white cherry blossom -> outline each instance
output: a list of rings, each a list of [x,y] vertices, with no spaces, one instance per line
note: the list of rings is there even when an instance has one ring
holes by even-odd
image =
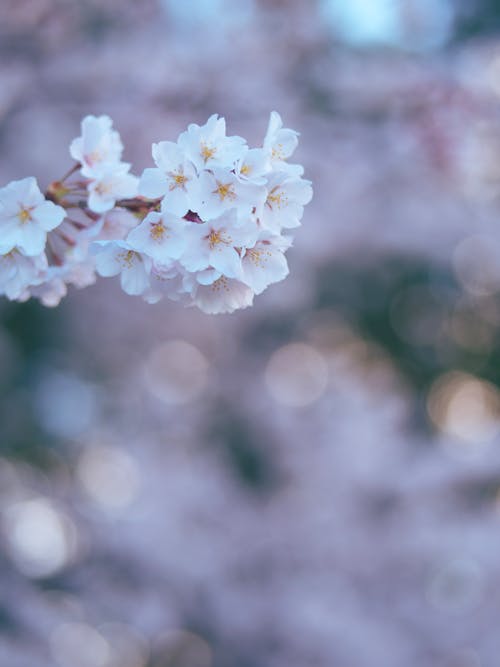
[[[81,174],[88,178],[95,178],[110,165],[120,161],[123,148],[118,132],[112,129],[112,119],[106,115],[97,116],[89,115],[82,120],[81,127],[81,135],[72,141],[70,147],[70,154],[76,161],[81,163]]]
[[[39,284],[44,280],[48,265],[46,256],[43,252],[37,256],[27,256],[16,249],[10,250],[10,252],[0,255],[0,293],[12,300],[26,300],[30,296],[28,287]]]
[[[179,262],[173,260],[165,263],[153,262],[150,277],[151,288],[142,297],[149,303],[157,303],[163,296],[167,296],[169,299],[187,304],[191,302],[191,286],[186,287],[185,282],[185,278],[188,274]]]
[[[295,176],[291,176],[286,172],[272,172],[268,178],[267,191],[267,196],[264,204],[259,211],[259,219],[264,229],[277,233],[283,228],[291,228],[299,226],[303,213],[303,208],[312,199],[312,188],[310,182]]]
[[[120,275],[121,288],[129,295],[140,295],[146,292],[150,287],[150,279],[151,261],[148,257],[137,251],[124,241],[96,241],[93,245],[93,250],[95,254],[95,263],[98,274],[104,277],[110,277]]]
[[[231,278],[240,277],[242,272],[240,248],[254,245],[259,230],[250,218],[243,222],[239,221],[236,213],[233,209],[217,218],[201,224],[192,223],[188,231],[188,247],[180,259],[181,263],[188,271],[195,272],[204,270],[210,267]]]
[[[248,213],[265,202],[266,190],[264,186],[248,182],[243,182],[231,171],[215,168],[210,172],[203,172],[197,182],[197,191],[198,201],[195,210],[203,220],[209,220],[219,216],[228,209],[237,208],[242,213]]]
[[[138,178],[128,173],[130,165],[126,163],[120,163],[118,164],[109,166],[101,172],[99,178],[90,182],[87,187],[89,194],[88,201],[88,205],[91,211],[98,213],[104,213],[110,211],[114,207],[117,200],[124,198],[134,198],[137,194]]]
[[[232,168],[235,162],[240,159],[247,142],[239,136],[226,137],[225,119],[214,114],[210,117],[205,125],[190,124],[187,130],[178,137],[178,144],[198,170],[209,169],[220,167]]]
[[[121,208],[115,208],[110,211],[106,212],[99,220],[97,224],[92,227],[89,231],[89,235],[100,240],[124,240],[128,234],[137,224],[137,218],[128,210]]]
[[[150,199],[165,197],[163,201],[167,210],[182,217],[193,206],[193,190],[197,177],[196,171],[193,165],[186,157],[185,153],[173,142],[163,141],[152,146],[152,154],[157,167],[145,169],[140,179],[139,188],[139,194]]]
[[[299,133],[291,129],[283,128],[283,123],[280,115],[275,111],[271,111],[269,122],[263,145],[264,151],[267,153],[272,163],[279,163],[285,160],[291,156],[295,150],[298,144],[298,139]]]
[[[151,146],[155,166],[144,170],[140,180],[130,173],[130,164],[121,162],[122,144],[109,116],[88,116],[83,119],[81,136],[73,141],[69,150],[78,163],[64,178],[49,185],[50,201],[45,199],[33,177],[13,182],[0,190],[0,293],[10,299],[25,300],[32,296],[47,306],[56,306],[71,285],[82,288],[94,282],[97,274],[104,277],[119,276],[123,291],[155,304],[165,296],[208,313],[226,313],[252,305],[253,297],[287,276],[288,266],[285,254],[293,239],[282,235],[283,230],[300,225],[304,205],[312,198],[311,183],[303,179],[303,167],[286,163],[296,146],[298,133],[285,128],[278,113],[272,111],[263,147],[250,149],[241,137],[226,137],[225,120],[213,114],[203,127],[192,123],[176,142],[162,141]]]
[[[29,177],[21,180],[13,181],[6,186],[0,189],[0,253],[4,254],[17,247],[26,255],[31,256],[39,255],[44,250],[48,231],[53,229],[60,225],[65,216],[65,209],[45,199],[38,186],[35,178]]]
[[[254,294],[252,289],[239,280],[230,278],[213,269],[188,276],[190,280],[185,281],[185,285],[191,283],[191,294],[192,304],[198,307],[207,314],[216,314],[231,313],[238,309],[242,309],[252,305]]]
[[[282,236],[274,236],[264,231],[260,236],[255,245],[251,248],[247,248],[242,259],[242,281],[250,287],[253,291],[257,295],[263,292],[270,284],[278,282],[282,280],[288,275],[289,271],[287,261],[284,253],[288,249],[291,244],[290,239]]]
[[[242,156],[235,165],[235,174],[238,179],[244,183],[248,182],[258,185],[266,185],[266,176],[271,169],[271,162],[268,153],[262,149],[253,148],[255,149],[246,149]]]
[[[131,247],[151,257],[154,261],[166,263],[170,260],[175,260],[180,258],[186,247],[187,241],[187,228],[195,223],[189,223],[185,220],[165,211],[161,212],[150,212],[141,223],[128,234],[127,241]]]

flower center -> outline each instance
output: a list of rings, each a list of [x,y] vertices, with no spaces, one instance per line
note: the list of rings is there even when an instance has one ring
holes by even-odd
[[[110,193],[112,189],[112,185],[109,183],[104,183],[102,182],[97,184],[95,188],[95,192],[101,196],[104,196]]]
[[[189,179],[184,175],[182,167],[181,169],[180,167],[178,172],[168,172],[167,176],[168,175],[171,181],[170,183],[169,190],[171,191],[177,188],[181,188],[181,189],[185,190],[185,185]]]
[[[118,260],[121,261],[123,267],[128,269],[132,268],[136,258],[138,257],[137,253],[129,249],[128,251],[120,253],[118,256]]]
[[[284,153],[282,144],[278,144],[272,149],[271,154],[271,158],[274,160],[282,160],[284,157]]]
[[[209,245],[210,250],[212,250],[220,244],[229,245],[232,243],[232,239],[229,237],[224,237],[222,230],[214,230],[212,229],[207,237]]]
[[[29,210],[25,208],[21,208],[17,216],[19,220],[22,225],[26,224],[30,219],[31,221],[31,215]]]
[[[274,205],[278,208],[281,208],[286,205],[288,200],[282,191],[279,190],[277,186],[272,189],[267,198],[266,204],[272,209]]]
[[[217,188],[211,193],[219,195],[221,201],[225,201],[226,198],[232,201],[236,200],[236,194],[234,191],[234,186],[232,183],[228,183],[224,184],[218,181],[217,182]]]
[[[155,223],[151,223],[150,230],[150,235],[152,239],[158,242],[162,240],[166,233],[167,229],[160,220],[159,222]]]
[[[216,152],[216,148],[214,147],[209,147],[207,144],[203,143],[201,145],[201,154],[203,158],[205,163],[214,156]]]
[[[241,175],[247,176],[251,173],[251,169],[250,165],[246,164],[245,164],[241,167],[240,172]]]
[[[86,163],[90,166],[91,166],[95,163],[101,161],[102,157],[101,153],[97,150],[95,150],[90,153],[84,156],[84,159]]]
[[[261,251],[257,249],[253,248],[255,249],[251,249],[247,250],[246,255],[254,264],[256,267],[262,266]]]
[[[212,283],[210,287],[213,292],[219,292],[223,290],[226,292],[229,292],[228,281],[226,277],[222,276]]]

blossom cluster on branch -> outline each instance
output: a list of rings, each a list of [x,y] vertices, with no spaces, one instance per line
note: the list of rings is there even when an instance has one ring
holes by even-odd
[[[298,132],[284,128],[278,112],[272,112],[262,148],[249,148],[243,137],[226,135],[225,119],[213,114],[203,126],[192,124],[173,142],[164,140],[151,146],[155,167],[145,169],[140,178],[130,174],[130,164],[121,161],[123,145],[108,116],[87,116],[82,120],[81,135],[71,142],[70,153],[76,164],[62,179],[53,182],[43,195],[33,177],[17,180],[0,189],[0,293],[12,300],[24,301],[31,297],[39,298],[44,305],[55,306],[67,292],[67,284],[82,288],[95,282],[96,274],[104,277],[119,276],[122,290],[154,304],[164,296],[198,307],[206,313],[225,313],[252,305],[253,297],[289,274],[285,252],[293,242],[288,230],[300,225],[304,207],[312,197],[311,183],[303,178],[303,167],[287,162],[298,144]]]

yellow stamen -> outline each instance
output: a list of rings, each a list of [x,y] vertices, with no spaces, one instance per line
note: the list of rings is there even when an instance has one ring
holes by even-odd
[[[271,252],[267,251],[262,248],[256,249],[258,248],[253,248],[246,251],[245,259],[247,257],[253,262],[255,266],[259,267],[263,267],[271,256]]]
[[[221,230],[217,231],[212,229],[207,237],[210,249],[211,251],[217,246],[221,244],[228,245],[232,245],[232,238],[224,236]]]
[[[214,147],[209,147],[207,144],[203,143],[201,145],[201,154],[203,158],[205,163],[214,156],[216,152],[216,148]]]
[[[133,265],[136,257],[138,256],[136,252],[129,250],[130,251],[120,253],[117,258],[122,264],[126,268],[130,269]]]
[[[236,194],[234,191],[234,186],[232,183],[228,183],[224,184],[218,181],[217,182],[217,188],[211,193],[219,195],[221,201],[223,201],[227,198],[233,202],[236,198]]]
[[[274,204],[277,208],[281,208],[287,205],[288,199],[283,192],[278,189],[278,185],[272,189],[267,198],[266,204],[272,209]]]
[[[247,250],[247,255],[252,262],[257,266],[261,266],[262,263],[261,258],[261,253],[259,250],[255,249],[249,249],[251,250]]]
[[[280,159],[280,160],[284,158],[283,149],[283,148],[282,144],[278,144],[272,149],[271,153],[271,157],[276,160]]]
[[[208,238],[209,246],[211,250],[219,244],[223,242],[220,231],[211,230],[210,235],[209,233]]]
[[[246,164],[245,164],[241,167],[240,172],[242,175],[247,176],[251,173],[251,169],[250,165]]]
[[[185,185],[189,180],[184,174],[182,169],[180,169],[179,172],[168,172],[167,176],[168,175],[171,180],[169,187],[169,190],[172,191],[177,188],[185,189]]]
[[[163,225],[162,221],[155,223],[151,223],[150,230],[150,236],[156,241],[161,241],[167,232],[167,228]],[[168,238],[168,233],[167,236]]]
[[[229,292],[228,282],[226,276],[222,276],[215,281],[213,282],[211,286],[211,290],[215,292],[219,292],[222,290]]]
[[[22,207],[17,216],[21,224],[24,224],[31,220],[31,216],[30,211]]]

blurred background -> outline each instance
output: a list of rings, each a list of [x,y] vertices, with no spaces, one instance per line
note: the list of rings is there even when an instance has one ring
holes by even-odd
[[[151,165],[150,142],[175,138],[191,122],[203,123],[212,112],[226,116],[229,131],[259,146],[272,108],[302,136],[296,157],[316,189],[289,257],[291,276],[256,299],[253,309],[215,318],[167,301],[151,306],[124,294],[113,279],[70,294],[55,311],[33,304],[0,303],[0,666],[22,667],[499,667],[500,635],[500,2],[489,0],[2,0],[0,30],[0,183],[35,174],[43,188],[71,165],[67,147],[85,113],[112,115],[136,174]]]

